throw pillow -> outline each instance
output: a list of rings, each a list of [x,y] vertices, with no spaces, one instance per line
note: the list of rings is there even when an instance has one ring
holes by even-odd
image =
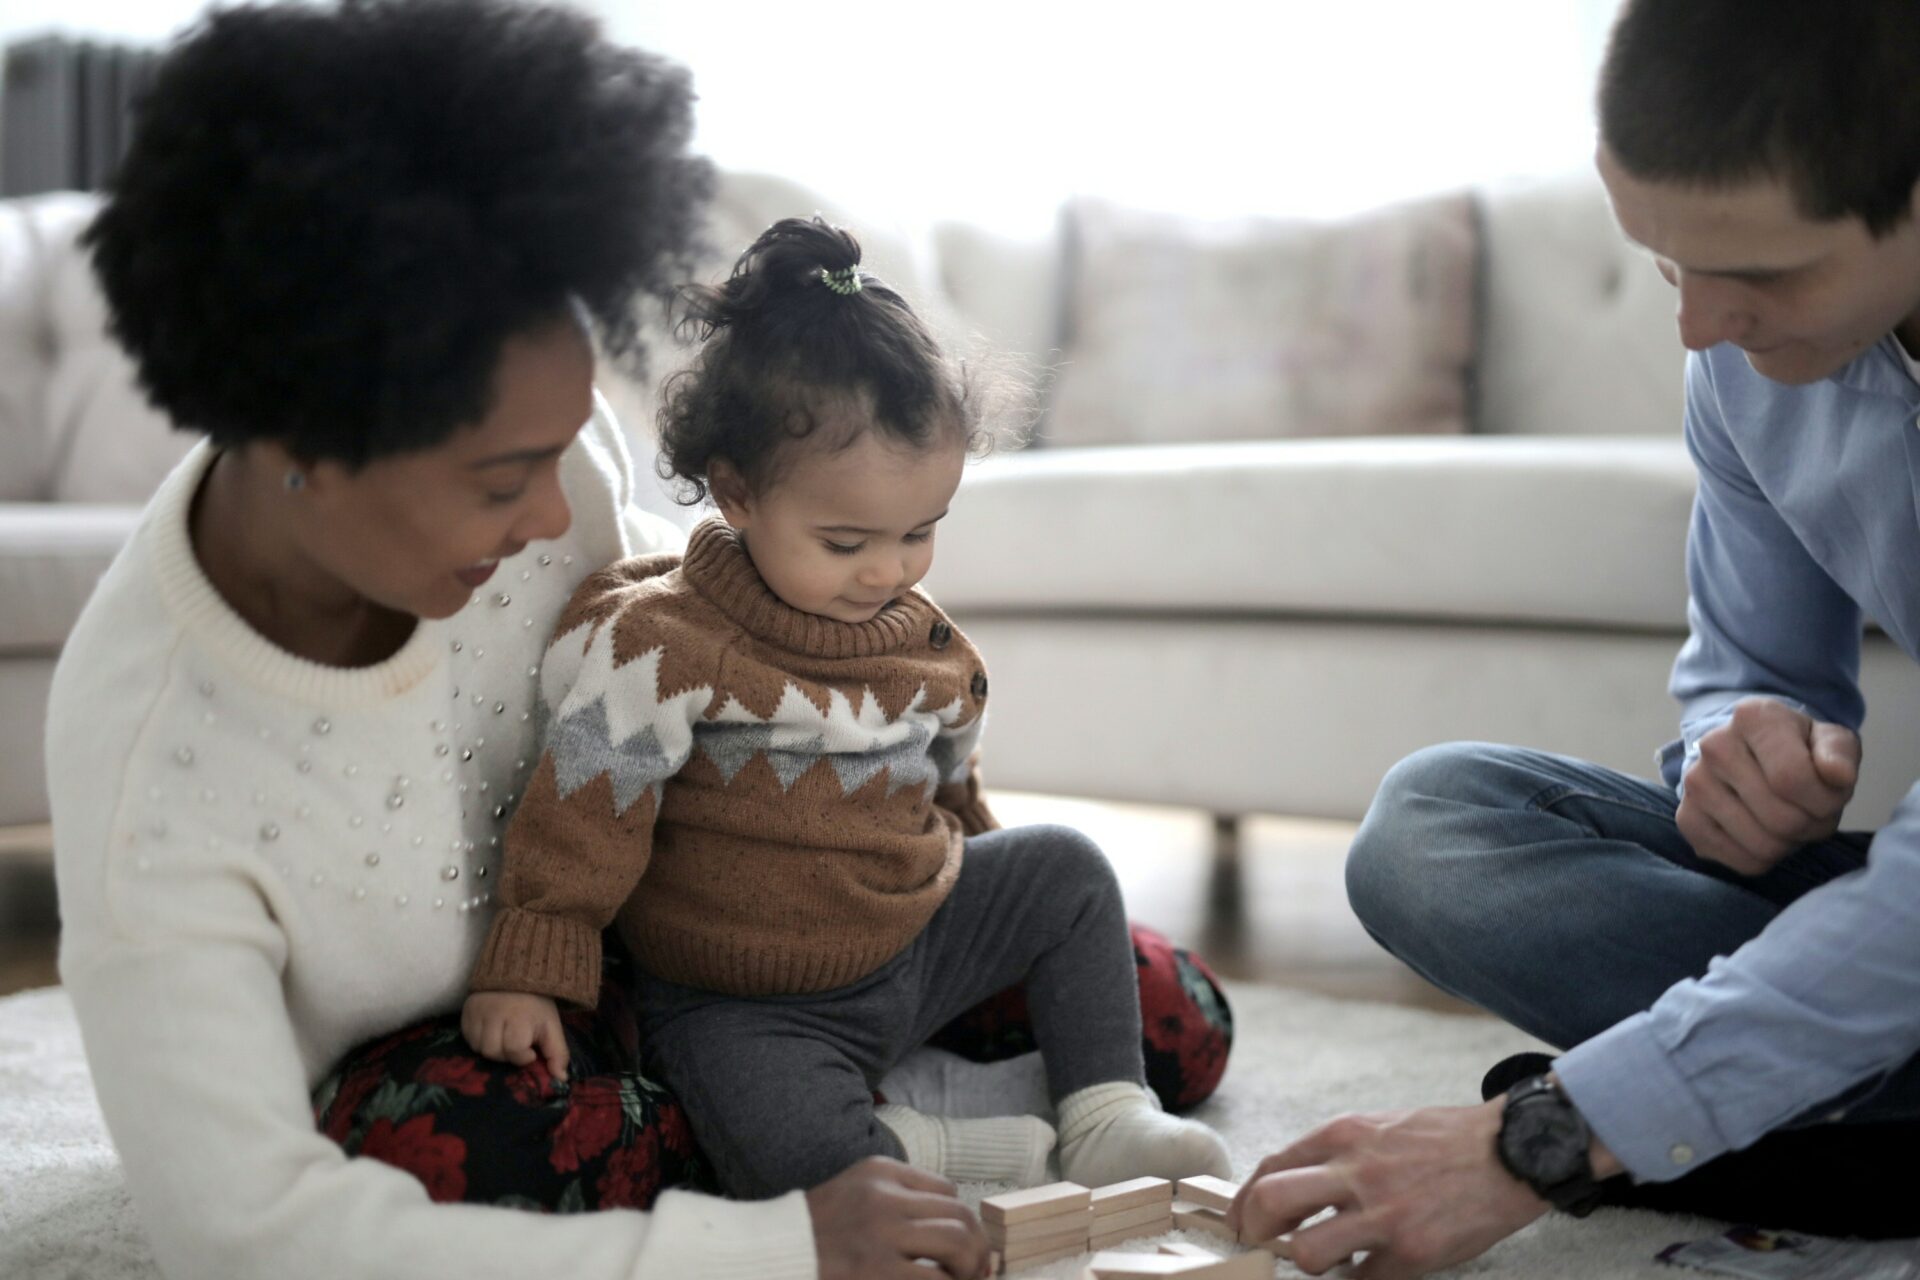
[[[1193,442],[1307,436],[1455,433],[1466,430],[1468,369],[1474,346],[1474,290],[1478,237],[1472,198],[1460,192],[1331,222],[1252,219],[1211,223],[1130,210],[1091,200],[1074,201],[1064,213],[1065,266],[1063,355],[1044,436],[1054,445]]]

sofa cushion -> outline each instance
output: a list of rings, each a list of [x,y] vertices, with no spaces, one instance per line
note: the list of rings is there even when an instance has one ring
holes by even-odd
[[[62,228],[64,235],[50,246],[55,250],[48,283],[47,319],[52,345],[44,408],[51,449],[51,495],[57,503],[144,503],[199,437],[173,428],[171,418],[152,405],[138,383],[132,361],[108,331],[109,313],[87,252],[75,242],[84,219]]]
[[[61,647],[99,579],[132,532],[141,515],[140,507],[29,503],[0,503],[0,619],[0,655],[52,654]]]
[[[1062,366],[1052,396],[1045,437],[1051,444],[1074,445],[1460,432],[1466,426],[1466,374],[1473,352],[1473,290],[1477,235],[1471,197],[1460,192],[1330,223],[1257,219],[1205,223],[1078,200],[1066,213]]]
[[[1613,218],[1604,189],[1590,169],[1573,175],[1500,184],[1483,190],[1484,279],[1475,429],[1488,433],[1679,436],[1685,352],[1674,328],[1675,295],[1644,251],[1626,240]]]
[[[1040,451],[992,458],[971,468],[942,530],[929,590],[952,611],[1281,614],[1568,624],[1677,632],[1685,627],[1684,548],[1695,476],[1680,440],[1421,437]]]
[[[34,500],[48,497],[51,442],[44,415],[44,403],[53,354],[53,338],[46,314],[50,275],[59,256],[71,251],[72,241],[95,208],[93,198],[68,192],[0,201],[0,501]]]

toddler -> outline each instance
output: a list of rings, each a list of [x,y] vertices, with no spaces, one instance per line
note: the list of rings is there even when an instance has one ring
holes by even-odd
[[[629,559],[586,579],[562,618],[541,672],[546,748],[507,833],[498,913],[474,971],[462,1025],[478,1053],[565,1070],[557,1003],[592,1005],[600,980],[600,931],[612,922],[638,962],[636,1002],[647,1065],[683,1101],[693,1130],[730,1194],[757,1199],[816,1185],[868,1155],[889,1155],[956,1179],[1043,1182],[1057,1133],[1033,1115],[955,1121],[873,1101],[885,1071],[962,1011],[1023,981],[1057,1114],[1060,1175],[1083,1184],[1231,1172],[1223,1141],[1204,1125],[1164,1114],[1144,1082],[1136,971],[1120,893],[1103,854],[1080,833],[1051,825],[999,830],[982,798],[973,758],[990,686],[978,652],[918,587],[982,418],[978,398],[898,293],[861,271],[855,238],[814,218],[779,221],[746,250],[724,285],[683,291],[705,342],[693,366],[670,382],[661,418],[663,464],[720,513],[692,530],[685,553]]]

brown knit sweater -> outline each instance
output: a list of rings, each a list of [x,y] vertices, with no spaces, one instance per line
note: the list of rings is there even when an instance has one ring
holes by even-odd
[[[866,623],[849,624],[791,609],[766,588],[733,530],[713,519],[694,529],[685,556],[636,557],[587,578],[562,617],[541,674],[547,745],[507,831],[497,915],[471,978],[472,989],[540,992],[584,1007],[598,999],[601,930],[612,922],[643,967],[673,982],[739,995],[817,992],[848,984],[875,970],[911,942],[945,898],[959,871],[963,837],[993,828],[972,761],[988,685],[979,654],[926,595],[914,589]]]

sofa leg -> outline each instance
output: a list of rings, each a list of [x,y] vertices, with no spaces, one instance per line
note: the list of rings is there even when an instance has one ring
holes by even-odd
[[[1241,818],[1237,815],[1215,814],[1212,818],[1213,849],[1208,888],[1208,904],[1210,915],[1216,924],[1237,924],[1244,916]]]
[[[51,867],[53,846],[52,828],[49,823],[19,826],[0,826],[0,863],[16,863]]]

